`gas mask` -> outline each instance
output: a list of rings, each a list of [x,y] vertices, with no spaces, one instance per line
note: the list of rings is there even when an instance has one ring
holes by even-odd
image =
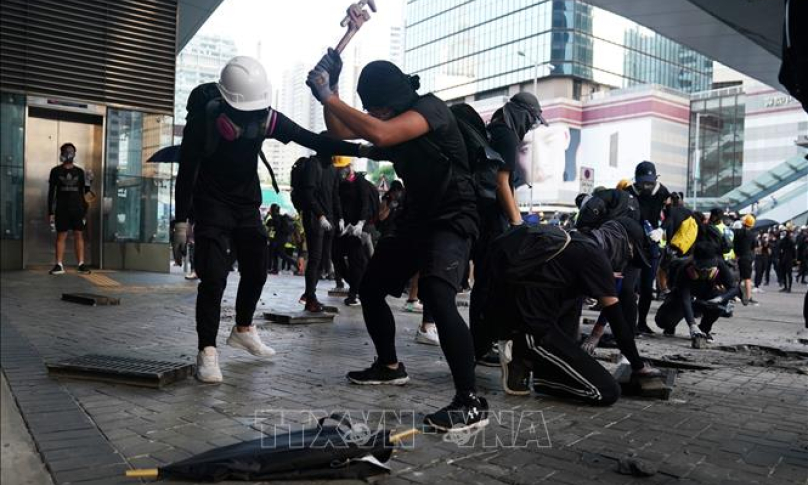
[[[271,110],[262,110],[258,113],[254,112],[238,113],[233,110],[226,110],[219,114],[215,121],[215,126],[220,136],[226,141],[231,142],[241,138],[256,139],[263,137],[267,130],[271,116]]]
[[[73,151],[68,149],[68,150],[63,151],[60,156],[60,161],[63,163],[72,163],[75,157],[75,152]]]
[[[719,271],[717,267],[713,266],[700,268],[695,265],[691,265],[686,270],[688,277],[692,280],[697,281],[713,281],[717,276]]]

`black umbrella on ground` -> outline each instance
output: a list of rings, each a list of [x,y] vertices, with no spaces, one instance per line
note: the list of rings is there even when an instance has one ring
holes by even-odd
[[[180,145],[175,145],[163,148],[154,153],[147,161],[147,163],[179,163]]]
[[[770,228],[779,224],[778,222],[770,219],[758,219],[755,223],[752,230],[758,231],[765,230]]]
[[[324,418],[320,419],[316,428],[303,429],[280,435],[267,437],[215,449],[157,469],[129,470],[126,475],[133,478],[165,478],[194,481],[208,481],[237,480],[250,481],[273,480],[356,479],[361,479],[390,471],[384,463],[388,461],[396,444],[419,432],[415,428],[392,436],[388,430],[372,432],[365,426],[353,426],[340,416],[330,416],[341,424],[334,426],[323,426]]]

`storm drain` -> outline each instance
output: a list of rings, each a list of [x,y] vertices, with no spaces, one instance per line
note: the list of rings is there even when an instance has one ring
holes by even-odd
[[[153,360],[116,356],[91,354],[64,360],[56,363],[47,364],[48,371],[51,376],[90,380],[155,388],[160,388],[186,378],[194,373],[195,365],[184,362],[173,362]]]

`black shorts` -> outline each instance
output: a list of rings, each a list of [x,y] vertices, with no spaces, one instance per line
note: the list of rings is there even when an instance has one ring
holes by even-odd
[[[738,259],[738,266],[741,280],[750,279],[752,278],[753,258],[751,257],[742,257]]]
[[[57,210],[55,214],[55,226],[57,232],[78,231],[84,231],[86,226],[85,216],[84,212],[66,210],[62,211]]]
[[[471,242],[470,238],[462,236],[451,230],[432,230],[423,235],[389,235],[381,238],[369,263],[363,281],[363,285],[381,286],[387,294],[397,297],[401,296],[408,281],[418,272],[421,280],[434,277],[449,283],[456,291],[460,290],[466,267],[469,263]]]

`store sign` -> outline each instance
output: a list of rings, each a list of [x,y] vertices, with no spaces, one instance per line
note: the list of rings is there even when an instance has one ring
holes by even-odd
[[[579,176],[580,184],[580,193],[591,193],[594,187],[594,169],[587,167],[580,167],[580,178]]]
[[[766,98],[764,102],[764,107],[768,108],[784,106],[790,104],[795,101],[792,97],[785,95],[779,96],[774,96]]]

